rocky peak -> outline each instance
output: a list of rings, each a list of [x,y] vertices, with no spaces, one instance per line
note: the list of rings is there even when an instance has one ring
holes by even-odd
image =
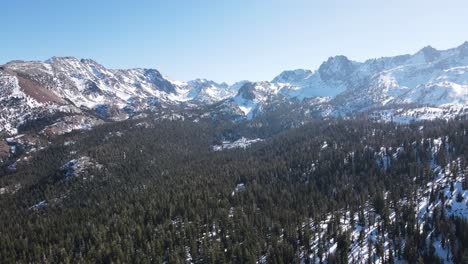
[[[342,80],[351,74],[355,69],[353,62],[349,60],[346,56],[340,55],[339,56],[331,57],[319,67],[318,71],[322,79],[326,81],[331,79]]]
[[[308,77],[312,74],[312,71],[304,69],[297,69],[295,70],[290,70],[284,71],[279,75],[272,80],[272,83],[288,83],[293,84],[303,80]]]
[[[255,99],[255,94],[254,92],[255,88],[255,84],[251,82],[247,82],[240,88],[237,95],[246,100],[251,100]]]
[[[460,54],[460,57],[461,55],[464,59],[464,57],[468,57],[468,41],[465,41],[463,44],[456,48],[459,50]]]
[[[214,81],[205,79],[196,79],[188,82],[189,85],[196,87],[207,87],[212,86],[225,89],[228,88],[228,84],[224,82],[222,83],[218,83]]]
[[[419,55],[423,57],[426,62],[432,62],[440,58],[440,52],[431,46],[426,46],[416,53],[415,56],[417,56]]]

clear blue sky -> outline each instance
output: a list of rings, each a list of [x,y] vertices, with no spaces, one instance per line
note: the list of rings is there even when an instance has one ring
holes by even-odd
[[[174,79],[187,80],[198,77],[231,82],[244,79],[257,80],[270,80],[283,70],[301,68],[315,69],[330,56],[342,54],[356,60],[414,52],[429,44],[440,49],[458,46],[468,39],[468,1],[464,0],[246,0],[78,0],[6,0],[0,2],[1,25],[0,38],[0,64],[14,59],[33,60],[44,60],[52,56],[74,56],[80,58],[91,58],[110,68],[144,67],[157,69]]]

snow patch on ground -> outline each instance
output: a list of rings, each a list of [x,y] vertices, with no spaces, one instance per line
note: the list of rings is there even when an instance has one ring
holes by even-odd
[[[83,176],[83,179],[88,179],[86,178],[87,174],[87,171],[91,168],[93,168],[102,169],[102,165],[95,162],[89,157],[85,156],[84,156],[77,159],[75,159],[71,160],[64,164],[61,168],[64,172],[64,175],[66,179],[71,178],[69,177]],[[91,174],[91,178],[93,177]]]
[[[263,140],[258,138],[256,139],[248,139],[244,137],[241,138],[233,142],[227,141],[223,141],[221,145],[215,145],[211,148],[215,151],[220,151],[228,149],[241,148],[245,149],[251,145],[251,144],[263,141]]]

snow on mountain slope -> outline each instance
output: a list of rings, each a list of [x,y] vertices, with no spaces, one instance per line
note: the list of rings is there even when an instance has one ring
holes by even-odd
[[[163,77],[157,70],[140,68],[121,70],[111,70],[90,59],[77,59],[73,57],[53,57],[44,62],[11,61],[0,68],[0,100],[2,107],[0,111],[0,130],[15,133],[18,126],[24,121],[31,120],[40,112],[55,112],[80,113],[82,108],[93,111],[102,118],[118,119],[127,118],[127,113],[139,112],[160,105],[176,105],[186,102],[191,102],[199,104],[210,104],[233,96],[237,92],[224,83],[220,84],[206,80],[196,80],[185,83],[171,81]]]
[[[183,82],[170,81],[164,77],[155,69],[144,69],[140,68],[111,70],[90,59],[83,59],[79,60],[73,57],[54,57],[44,62],[24,62],[16,61],[5,64],[4,68],[25,76],[49,88],[63,98],[70,100],[78,107],[82,106],[93,108],[100,104],[111,103],[116,104],[121,107],[125,106],[131,98],[149,98],[153,97],[165,102],[171,103],[189,100],[196,100],[212,102],[224,99],[233,94],[226,83],[218,84],[212,81],[198,79],[187,83]]]
[[[54,106],[52,103],[48,103],[47,97],[45,92],[41,94],[36,91],[29,86],[24,90],[20,88],[20,79],[13,73],[0,70],[0,131],[5,131],[12,134],[16,134],[18,126],[22,124],[26,120],[42,114],[40,113],[47,112],[52,113],[60,109]],[[53,98],[55,101],[56,97],[52,94],[49,94],[49,98]]]
[[[332,57],[322,64],[318,70],[312,73],[311,71],[305,70],[296,70],[291,72],[285,71],[271,82],[286,84],[284,89],[282,89],[281,93],[287,96],[301,99],[315,97],[333,97],[347,89],[351,74],[354,72],[359,63],[353,62],[349,60],[344,56],[335,56],[337,57]]]
[[[434,105],[457,104],[467,105],[468,101],[468,66],[461,66],[441,70],[431,76],[424,76],[428,80],[423,84],[416,84],[417,89],[411,89],[407,92],[402,94],[390,102],[407,103],[416,103]],[[404,87],[412,87],[404,84],[406,82],[410,82],[411,78],[397,82]]]
[[[468,219],[468,190],[465,181],[468,168],[464,167],[464,159],[460,157],[443,167],[437,165],[435,157],[440,150],[448,150],[450,147],[448,143],[448,137],[443,138],[433,138],[425,139],[432,152],[431,169],[434,173],[428,181],[415,191],[413,195],[399,201],[393,206],[389,206],[389,211],[386,215],[387,220],[376,211],[372,201],[365,202],[360,213],[342,209],[337,212],[328,214],[322,217],[322,221],[315,222],[311,218],[309,222],[302,223],[304,227],[315,231],[312,236],[311,247],[313,253],[308,256],[312,263],[329,263],[324,258],[320,259],[320,255],[325,256],[337,253],[338,239],[329,236],[328,232],[334,225],[338,225],[338,229],[349,233],[351,243],[348,252],[348,262],[353,263],[388,263],[391,255],[395,263],[407,263],[397,256],[396,252],[404,250],[406,242],[404,238],[399,244],[390,232],[380,232],[382,225],[394,224],[401,216],[402,208],[411,208],[416,220],[418,231],[421,235],[426,234],[424,238],[429,246],[434,246],[436,254],[446,263],[453,263],[452,254],[449,248],[441,243],[442,235],[436,229],[434,225],[434,219],[443,215],[449,217],[454,216]],[[402,146],[397,148],[389,148],[392,154],[388,153],[385,147],[376,155],[376,162],[384,169],[391,167],[391,161],[398,159],[400,154],[406,152]],[[382,244],[382,253],[380,254],[376,246]],[[390,202],[387,192],[383,198]],[[301,256],[305,257],[306,250],[302,249]],[[400,214],[396,213],[396,207],[399,207]],[[322,253],[318,255],[319,247]]]
[[[462,44],[458,49],[445,51],[440,52],[432,48],[426,47],[408,59],[405,64],[378,73],[371,79],[369,89],[364,90],[373,94],[380,92],[382,97],[380,103],[384,105],[388,103],[410,103],[425,104],[437,106],[442,106],[448,104],[467,104],[468,96],[468,74],[466,66],[468,63],[468,56],[464,54],[464,47]]]
[[[50,74],[53,78],[56,90],[62,96],[69,99],[77,106],[85,106],[89,108],[93,108],[100,104],[111,103],[116,104],[123,107],[128,99],[132,97],[164,97],[166,94],[174,92],[174,86],[168,81],[164,79],[158,71],[150,69],[109,70],[94,61],[87,59],[78,60],[72,57],[59,58],[55,57],[48,60],[44,65],[51,68]]]
[[[447,113],[465,113],[458,110],[468,104],[468,92],[466,71],[468,48],[468,43],[464,44],[456,48],[443,51],[439,51],[431,47],[426,47],[413,55],[406,55],[368,60],[364,62],[354,62],[343,56],[331,57],[314,72],[300,69],[291,71],[285,71],[273,79],[272,83],[282,86],[277,94],[290,98],[295,98],[301,100],[311,98],[322,98],[327,101],[326,106],[322,106],[324,115],[348,115],[388,105],[413,105],[418,106],[418,115],[414,119],[424,115],[422,106],[430,106],[440,109],[440,111],[432,111],[430,119],[451,116]],[[401,113],[406,116],[414,114],[414,112]],[[399,116],[395,116],[397,121]]]
[[[280,90],[283,86],[282,84],[276,84],[268,82],[248,82],[243,85],[239,88],[237,95],[230,100],[235,103],[238,108],[243,112],[247,119],[251,119],[255,116],[255,112],[263,105],[267,103],[271,98],[277,95]]]
[[[424,120],[428,120],[443,119],[448,120],[459,116],[463,116],[468,114],[468,105],[449,105],[441,107],[432,107],[428,106],[414,107],[408,107],[399,105],[392,108],[380,110],[376,110],[372,111],[372,115],[375,120],[389,121],[393,121],[401,123],[407,123],[413,121]]]
[[[229,89],[229,85],[225,83],[220,84],[210,80],[202,79],[196,79],[185,83],[182,85],[186,91],[185,96],[186,100],[200,103],[211,104],[228,98],[234,96],[236,91]]]
[[[379,106],[394,103],[413,103],[440,106],[448,104],[467,104],[468,90],[466,85],[468,78],[466,67],[468,63],[468,41],[459,47],[443,51],[439,51],[431,47],[426,47],[413,55],[407,55],[368,60],[362,63],[350,61],[344,56],[333,57],[323,63],[317,71],[313,73],[305,70],[296,70],[292,72],[284,72],[273,80],[274,83],[285,83],[290,84],[292,88],[285,89],[281,92],[290,97],[295,97],[300,99],[318,96],[324,96],[337,97],[335,107],[344,112],[359,110],[364,107]],[[346,105],[355,106],[347,109]]]
[[[241,137],[241,138],[233,142],[229,141],[223,141],[221,145],[216,145],[212,146],[212,149],[215,151],[220,151],[230,149],[240,148],[245,149],[251,145],[252,144],[263,141],[262,140],[262,139],[257,138],[255,139],[248,139],[244,137]]]
[[[288,70],[284,71],[279,75],[272,80],[272,83],[288,83],[297,86],[303,86],[305,82],[304,81],[308,79],[313,73],[312,71],[304,69],[297,69],[295,70]]]

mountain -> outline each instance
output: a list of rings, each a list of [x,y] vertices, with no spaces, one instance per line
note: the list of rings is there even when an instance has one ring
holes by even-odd
[[[312,73],[304,70],[296,70],[294,75],[289,72],[284,72],[273,80],[274,83],[289,83],[291,87],[280,92],[290,97],[302,99],[317,96],[328,97],[332,99],[326,103],[333,109],[330,114],[339,115],[344,115],[381,107],[400,105],[413,105],[412,112],[419,111],[425,111],[422,106],[430,106],[440,110],[434,117],[441,117],[445,110],[457,114],[465,114],[467,110],[468,98],[468,51],[468,41],[462,45],[449,50],[439,51],[429,46],[422,49],[415,54],[368,60],[362,63],[351,61],[343,56],[332,57],[322,64],[317,71]],[[406,113],[400,113],[401,118]]]
[[[235,91],[229,90],[227,84],[218,84],[214,82],[205,80],[196,80],[185,83],[181,82],[175,82],[163,77],[157,70],[140,68],[124,70],[110,70],[90,59],[78,59],[71,57],[54,57],[44,62],[35,62],[13,61],[0,67],[0,103],[3,107],[0,111],[0,124],[4,131],[14,134],[24,123],[38,118],[43,115],[60,114],[79,116],[89,121],[88,123],[95,123],[98,119],[106,118],[116,120],[126,119],[137,113],[150,109],[172,105],[179,105],[190,102],[195,104],[216,102],[232,95]]]
[[[255,112],[260,110],[263,105],[268,103],[272,98],[276,97],[278,93],[281,88],[281,86],[268,82],[247,82],[240,87],[235,97],[231,98],[230,101],[232,102],[243,112],[247,119],[252,119],[256,114]]]
[[[206,104],[211,104],[230,97],[234,95],[235,91],[231,90],[228,84],[224,83],[220,84],[210,80],[202,79],[196,79],[185,83],[183,82],[175,82],[176,85],[178,85],[184,89],[186,93],[183,93],[185,100],[195,102]]]
[[[301,74],[294,75],[296,78],[285,78],[286,71],[272,81],[277,84],[281,80],[286,80],[285,84],[289,84],[293,86],[289,89],[285,89],[281,92],[287,96],[301,99],[315,97],[325,97],[323,96],[333,97],[346,90],[348,82],[354,82],[348,79],[356,69],[357,63],[350,61],[344,56],[335,56],[337,57],[332,57],[322,64],[316,72],[305,71]]]
[[[147,111],[175,111],[181,114],[200,109],[201,117],[214,118],[222,114],[233,120],[252,119],[261,115],[274,104],[297,102],[299,112],[319,112],[323,116],[349,116],[365,113],[380,119],[391,119],[403,122],[418,119],[451,118],[468,113],[468,41],[458,47],[446,50],[437,50],[428,46],[414,54],[368,60],[364,62],[353,61],[342,55],[328,58],[316,71],[301,69],[285,71],[272,80],[259,82],[243,81],[230,85],[202,79],[183,82],[170,80],[154,69],[108,69],[93,60],[70,57],[54,57],[43,62],[12,61],[0,67],[0,130],[14,135],[37,119],[63,133],[77,128],[88,127],[104,121],[129,119]]]
[[[270,102],[275,100],[298,100],[304,103],[302,107],[307,110],[320,110],[323,116],[348,116],[366,112],[381,119],[390,119],[403,122],[418,119],[450,118],[468,113],[468,59],[467,55],[468,41],[460,46],[452,49],[440,51],[429,46],[424,48],[412,55],[405,55],[368,60],[364,62],[353,61],[342,55],[328,58],[316,71],[300,69],[284,71],[270,82],[259,82],[249,86],[247,90],[231,99],[244,114],[247,119],[253,119]]]
[[[458,118],[467,113],[467,43],[456,48],[442,51],[427,47],[414,54],[356,62],[344,56],[331,57],[315,71],[301,69],[283,72],[271,81],[241,81],[231,85],[200,79],[184,82],[172,80],[154,69],[108,69],[92,60],[69,57],[55,57],[43,62],[11,61],[0,68],[0,263],[72,262],[205,263],[468,263],[468,133],[468,119]]]

